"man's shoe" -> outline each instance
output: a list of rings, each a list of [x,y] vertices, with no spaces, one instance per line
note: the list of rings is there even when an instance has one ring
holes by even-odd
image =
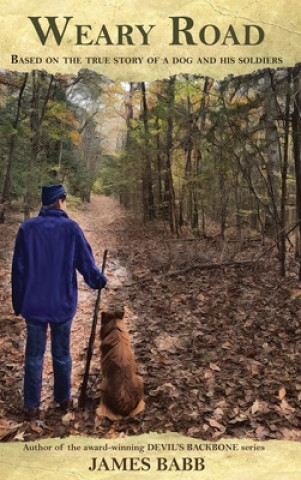
[[[34,420],[39,419],[39,417],[40,413],[39,408],[25,408],[24,410],[24,414],[25,420],[30,421]]]
[[[60,403],[60,408],[63,412],[67,412],[68,410],[72,409],[73,405],[73,400],[71,399],[67,399]]]

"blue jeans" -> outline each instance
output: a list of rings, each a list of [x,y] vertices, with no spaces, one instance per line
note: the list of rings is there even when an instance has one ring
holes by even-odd
[[[30,409],[39,407],[41,401],[42,379],[44,354],[46,348],[48,324],[27,323],[27,337],[25,355],[24,397],[24,407]],[[72,361],[70,353],[70,343],[71,327],[72,321],[59,324],[50,323],[51,335],[51,350],[53,363],[54,383],[54,400],[59,403],[69,399],[71,394],[71,381]]]

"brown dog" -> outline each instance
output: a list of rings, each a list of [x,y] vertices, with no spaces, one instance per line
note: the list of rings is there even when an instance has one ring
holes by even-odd
[[[110,311],[106,312],[102,312],[101,321],[101,364],[103,379],[101,386],[102,395],[101,404],[96,413],[99,416],[105,416],[112,420],[115,420],[125,416],[132,416],[136,415],[144,410],[145,404],[143,398],[144,394],[143,379],[136,374],[136,368],[133,353],[131,349],[129,335],[125,325],[123,311]]]

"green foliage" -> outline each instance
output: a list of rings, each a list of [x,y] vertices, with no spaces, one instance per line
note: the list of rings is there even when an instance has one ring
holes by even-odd
[[[173,99],[170,93],[170,79],[148,84],[143,98],[142,90],[127,89],[127,102],[131,101],[130,117],[127,122],[127,133],[123,148],[117,155],[104,165],[101,173],[103,191],[110,193],[125,192],[129,199],[135,196],[136,204],[145,200],[145,178],[148,158],[152,169],[148,174],[158,213],[164,211],[164,218],[169,218],[170,210],[170,187],[174,192],[177,218],[196,229],[201,225],[197,215],[203,215],[220,224],[222,233],[228,224],[237,227],[237,220],[239,216],[254,224],[254,211],[258,214],[257,228],[263,229],[262,218],[272,218],[275,223],[279,222],[281,185],[283,174],[281,167],[285,132],[283,120],[288,82],[287,69],[274,72],[258,72],[245,77],[230,77],[219,82],[212,79],[193,75],[176,76],[173,80]],[[290,154],[286,180],[288,189],[287,203],[294,203],[294,163]],[[280,159],[277,167],[268,148],[271,137],[273,142],[273,156]],[[269,134],[269,124],[275,131],[274,139]],[[275,108],[269,110],[267,98]],[[118,96],[122,96],[122,88],[118,86]]]
[[[7,71],[3,71],[0,80],[0,185],[3,191],[5,177],[9,182],[9,197],[5,201],[13,198],[18,199],[27,196],[30,189],[30,203],[33,207],[39,200],[41,185],[48,183],[64,182],[70,185],[71,190],[81,197],[87,198],[90,194],[91,188],[98,172],[96,165],[92,163],[93,151],[88,159],[82,150],[82,141],[85,137],[86,125],[92,123],[84,118],[86,111],[89,116],[93,105],[98,108],[101,103],[101,96],[102,86],[104,82],[103,77],[86,71],[79,73],[78,79],[61,75],[51,76],[43,71],[33,71],[26,80],[23,74],[14,73]],[[73,95],[69,95],[72,82],[74,86]]]
[[[38,201],[40,188],[43,183],[65,182],[71,194],[88,201],[92,190],[119,197],[123,204],[144,211],[145,219],[152,200],[157,215],[169,220],[173,214],[175,223],[188,226],[194,231],[200,231],[200,217],[216,221],[223,233],[227,225],[236,226],[238,217],[248,221],[248,215],[253,223],[254,211],[258,213],[257,229],[265,229],[261,219],[270,218],[278,229],[279,223],[281,190],[283,183],[283,168],[286,127],[284,118],[289,79],[287,69],[259,72],[244,77],[230,77],[220,81],[196,75],[182,75],[149,84],[112,84],[100,75],[84,70],[76,78],[61,75],[49,76],[45,71],[29,75],[21,101],[20,95],[24,74],[3,73],[0,82],[0,184],[3,189],[8,164],[11,157],[11,197],[19,199],[26,195],[30,175],[33,202]],[[288,166],[285,180],[287,187],[286,204],[293,204],[295,196],[295,179],[291,145],[291,130],[289,130],[289,145]],[[107,152],[102,143],[104,133],[99,128],[104,125],[108,134],[119,146]],[[110,124],[110,114],[116,123]],[[289,108],[292,112],[293,95]],[[114,136],[115,129],[121,133]]]

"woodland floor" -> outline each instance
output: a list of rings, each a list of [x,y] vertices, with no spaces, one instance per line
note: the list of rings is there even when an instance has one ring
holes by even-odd
[[[92,203],[68,212],[81,225],[93,249],[97,262],[101,266],[104,247],[110,249],[107,265],[108,287],[103,291],[101,309],[125,305],[127,322],[139,370],[144,379],[146,408],[137,418],[111,422],[98,418],[95,412],[100,400],[100,386],[101,380],[98,332],[91,365],[85,411],[77,409],[77,401],[82,381],[96,295],[80,280],[79,308],[73,324],[72,340],[74,409],[63,415],[52,400],[52,367],[48,350],[45,360],[42,409],[40,421],[24,422],[22,399],[25,326],[22,319],[14,316],[10,301],[10,269],[13,244],[21,217],[12,213],[0,230],[0,386],[0,440],[5,441],[28,441],[45,438],[75,435],[110,438],[153,432],[175,432],[201,439],[237,438],[301,440],[301,292],[296,273],[298,269],[293,258],[288,259],[289,272],[286,278],[280,278],[278,263],[271,249],[258,263],[210,268],[195,268],[196,265],[222,261],[214,242],[189,238],[175,239],[161,225],[143,224],[121,209],[113,199],[93,196]],[[245,250],[243,257],[248,258],[262,247]]]

